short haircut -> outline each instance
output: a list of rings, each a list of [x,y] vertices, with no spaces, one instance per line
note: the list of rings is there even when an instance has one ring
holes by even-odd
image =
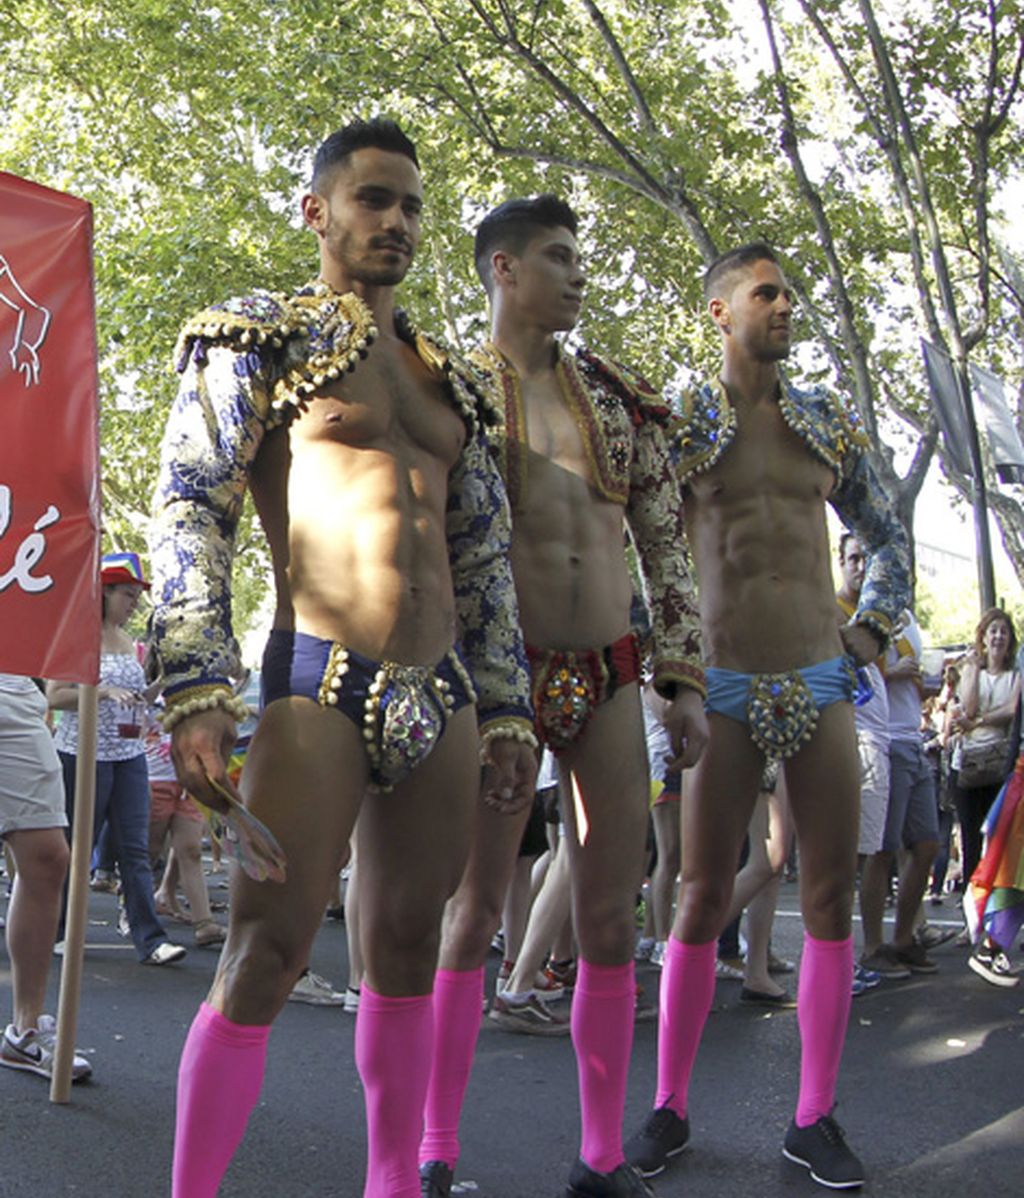
[[[703,290],[705,301],[715,297],[725,299],[732,286],[731,277],[759,261],[769,261],[781,267],[779,260],[773,249],[766,242],[753,242],[730,250],[722,254],[711,263],[703,278]]]
[[[839,541],[839,558],[840,562],[845,560],[847,552],[847,545],[851,540],[859,542],[856,534],[849,531],[844,531],[841,535]]]
[[[325,178],[354,152],[364,148],[375,148],[404,155],[419,168],[419,163],[414,143],[402,130],[396,122],[387,118],[375,117],[367,121],[360,119],[354,120],[328,136],[316,151],[310,188],[314,193],[323,187]]]
[[[474,260],[478,274],[486,290],[490,293],[492,284],[490,265],[490,257],[497,248],[519,255],[539,230],[565,227],[575,236],[578,228],[578,218],[571,207],[553,194],[545,193],[532,198],[518,198],[507,200],[485,216],[476,230],[474,246]]]

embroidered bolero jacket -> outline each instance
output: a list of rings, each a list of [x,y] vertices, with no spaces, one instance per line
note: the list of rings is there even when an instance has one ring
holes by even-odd
[[[169,702],[196,688],[225,683],[240,673],[238,648],[231,623],[231,576],[235,535],[251,465],[268,430],[288,422],[321,385],[357,368],[376,334],[369,308],[353,294],[340,295],[323,283],[312,283],[293,295],[262,292],[208,309],[186,322],[176,348],[176,367],[182,377],[165,432],[150,535],[154,586],[154,632],[164,668]],[[505,491],[487,445],[484,425],[494,418],[473,367],[418,331],[399,312],[395,327],[442,383],[445,396],[465,421],[467,436],[461,456],[449,475],[446,532],[461,641],[478,694],[481,732],[500,727],[532,729],[529,681],[509,560],[511,528]]]
[[[868,451],[871,445],[853,408],[840,402],[821,386],[804,391],[784,381],[780,386],[779,407],[785,422],[835,475],[835,485],[829,500],[846,528],[853,532],[869,557],[858,607],[852,620],[871,629],[887,643],[894,624],[910,600],[910,554],[905,532],[875,473]],[[679,477],[684,490],[689,479],[715,465],[731,443],[736,433],[736,414],[723,385],[718,381],[695,388],[685,395],[673,439]]]
[[[563,397],[579,429],[590,468],[591,482],[602,498],[621,505],[637,552],[653,634],[655,687],[670,695],[679,684],[705,692],[698,609],[687,551],[682,509],[667,440],[671,411],[641,376],[584,348],[572,354],[559,347],[556,372]],[[490,434],[514,514],[524,508],[527,494],[529,447],[521,385],[515,369],[495,346],[488,344],[475,351],[471,359],[487,379],[498,418]]]

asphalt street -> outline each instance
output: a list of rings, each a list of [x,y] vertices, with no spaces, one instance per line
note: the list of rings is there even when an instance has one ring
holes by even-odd
[[[949,945],[935,951],[940,973],[887,984],[854,1002],[840,1083],[837,1116],[870,1171],[864,1193],[881,1198],[937,1198],[965,1194],[1018,1198],[1024,1191],[1024,987],[1002,991],[978,979],[966,967],[966,950]],[[52,1105],[45,1080],[0,1069],[0,1197],[157,1198],[169,1194],[176,1064],[187,1028],[213,974],[217,954],[196,949],[178,966],[142,969],[115,930],[115,899],[108,895],[92,895],[77,1043],[95,1064],[92,1082],[74,1087],[69,1105]],[[799,1049],[796,1013],[741,1008],[738,982],[720,982],[690,1091],[692,1146],[653,1186],[660,1198],[798,1198],[827,1192],[780,1156],[781,1140],[794,1106]],[[360,1085],[353,1061],[353,1017],[338,1009],[289,1004],[274,1027],[263,1095],[220,1192],[223,1198],[361,1198],[365,1145]],[[480,1198],[558,1198],[578,1144],[574,1059],[568,1039],[533,1039],[503,1032],[484,1020],[464,1115],[458,1192]],[[654,1094],[656,1025],[637,1026],[627,1103],[627,1131],[641,1121]],[[343,989],[346,973],[344,927],[326,922],[316,940],[312,967]],[[785,885],[776,927],[775,949],[787,957],[799,956],[801,933],[795,885]],[[0,1005],[9,1011],[9,962],[0,951]],[[651,996],[657,996],[657,970],[643,965],[637,974]],[[950,901],[929,913],[939,922],[957,921]],[[172,929],[190,944],[189,930]]]

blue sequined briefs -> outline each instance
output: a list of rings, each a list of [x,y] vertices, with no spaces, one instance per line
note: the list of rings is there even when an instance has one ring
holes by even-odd
[[[791,757],[810,738],[816,727],[820,710],[835,702],[853,702],[857,685],[855,662],[847,654],[808,667],[782,673],[751,674],[715,667],[706,668],[708,691],[706,710],[710,713],[719,713],[748,726],[752,740],[769,758]]]

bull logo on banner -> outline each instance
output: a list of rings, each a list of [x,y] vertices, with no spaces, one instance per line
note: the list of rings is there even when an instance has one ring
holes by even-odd
[[[44,306],[35,302],[22,288],[0,246],[0,304],[5,305],[14,312],[16,320],[8,348],[8,352],[13,368],[23,374],[26,387],[39,382],[41,367],[39,353],[51,323],[51,312]]]

